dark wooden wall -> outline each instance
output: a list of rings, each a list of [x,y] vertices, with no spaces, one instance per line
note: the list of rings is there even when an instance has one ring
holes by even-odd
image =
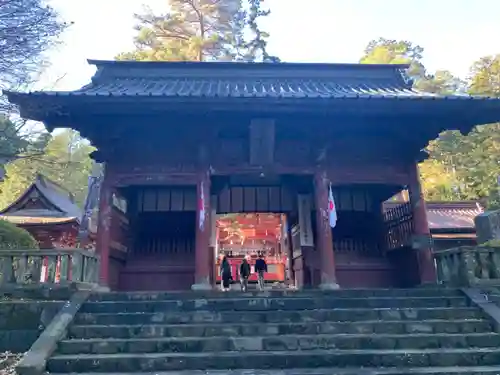
[[[332,191],[336,204],[338,219],[336,227],[332,229],[332,236],[334,244],[337,280],[341,287],[391,287],[397,283],[394,277],[395,265],[386,256],[384,244],[385,237],[384,232],[384,224],[379,199],[379,192],[376,187],[351,185],[333,187]],[[313,249],[308,249],[304,252],[302,261],[305,265],[304,276],[305,282],[309,281],[316,287],[321,281],[321,266],[319,253]],[[316,223],[314,212],[312,218],[314,230]]]
[[[283,186],[233,186],[223,188],[221,192],[217,195],[217,214],[232,213],[244,213],[265,212],[278,213],[295,211],[296,207],[296,196],[290,190]]]
[[[199,172],[201,166],[211,166],[215,174],[219,176],[250,172],[264,172],[302,174],[313,173],[319,160],[327,168],[329,177],[334,184],[373,183],[407,185],[409,159],[406,158],[403,144],[384,133],[385,126],[375,125],[366,119],[364,124],[345,122],[332,124],[323,118],[280,118],[252,126],[252,119],[235,116],[215,119],[208,124],[206,119],[184,119],[181,125],[159,119],[142,118],[140,132],[136,127],[137,123],[129,119],[122,119],[116,125],[106,124],[110,132],[103,133],[98,126],[93,136],[99,149],[97,156],[108,162],[122,184],[159,184],[183,184],[182,179],[193,181],[187,174]]]
[[[173,187],[149,187],[135,188],[129,191],[132,212],[130,218],[132,237],[126,264],[121,273],[120,282],[120,290],[188,290],[194,282],[194,255],[197,201],[196,196],[196,190],[194,186],[175,186]]]
[[[138,190],[135,201],[137,202],[136,212],[140,213],[151,212],[165,212],[196,211],[197,205],[196,188],[192,186],[179,186],[177,187],[151,187]]]

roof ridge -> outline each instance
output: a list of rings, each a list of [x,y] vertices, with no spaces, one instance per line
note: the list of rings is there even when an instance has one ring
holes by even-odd
[[[408,64],[372,64],[354,63],[310,62],[281,62],[277,63],[263,62],[248,62],[226,61],[221,62],[213,61],[148,61],[126,60],[111,60],[87,59],[88,64],[93,65],[97,67],[102,66],[149,66],[178,68],[189,67],[202,67],[216,69],[283,69],[283,67],[292,68],[308,69],[321,67],[326,68],[367,69],[385,69],[390,70],[407,69],[411,66]]]

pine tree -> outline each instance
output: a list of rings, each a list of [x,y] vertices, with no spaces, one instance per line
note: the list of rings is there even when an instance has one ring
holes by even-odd
[[[135,15],[137,22],[136,29],[138,33],[135,39],[136,51],[121,54],[116,58],[127,60],[169,61],[274,61],[278,60],[268,54],[266,48],[268,34],[258,29],[257,20],[268,15],[269,11],[261,10],[260,0],[248,0],[248,6],[243,4],[241,0],[169,0],[169,11],[163,14],[156,14],[149,8],[145,8],[144,13]],[[252,38],[248,41],[245,34],[251,34]]]
[[[278,62],[280,61],[278,57],[272,56],[267,52],[267,47],[269,35],[267,32],[261,30],[258,25],[258,21],[260,18],[268,16],[270,14],[270,10],[262,10],[260,0],[248,0],[249,6],[249,11],[246,23],[248,24],[250,31],[253,36],[246,44],[247,56],[246,54],[247,61],[253,61],[260,60],[264,62]]]

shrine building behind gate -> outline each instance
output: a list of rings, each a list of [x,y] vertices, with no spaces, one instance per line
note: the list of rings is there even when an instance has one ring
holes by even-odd
[[[404,65],[304,64],[284,63],[272,64],[91,61],[98,69],[91,82],[77,91],[59,92],[8,93],[9,100],[19,105],[23,117],[44,122],[49,130],[59,127],[72,127],[98,147],[92,158],[106,164],[101,190],[97,242],[97,250],[101,257],[100,283],[113,289],[128,290],[209,289],[215,281],[216,214],[232,213],[264,213],[285,214],[289,277],[300,287],[377,287],[408,286],[435,282],[435,272],[429,228],[416,164],[425,157],[421,150],[444,129],[458,129],[466,133],[475,125],[500,121],[500,99],[463,96],[441,96],[414,91]],[[382,203],[405,187],[410,191],[410,201],[388,211],[382,210]],[[326,213],[330,184],[336,201],[338,225],[331,231]]]
[[[26,188],[16,199],[16,200],[0,211],[0,219],[8,221],[28,231],[43,249],[56,248],[67,248],[74,247],[82,214],[71,193],[53,181],[42,175],[38,174],[31,185]]]

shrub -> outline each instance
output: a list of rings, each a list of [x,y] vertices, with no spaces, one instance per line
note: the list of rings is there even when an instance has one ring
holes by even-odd
[[[29,232],[9,222],[0,219],[0,250],[21,249],[38,249],[38,243]]]
[[[500,239],[493,239],[488,241],[487,241],[480,245],[480,246],[487,247],[500,247]]]

